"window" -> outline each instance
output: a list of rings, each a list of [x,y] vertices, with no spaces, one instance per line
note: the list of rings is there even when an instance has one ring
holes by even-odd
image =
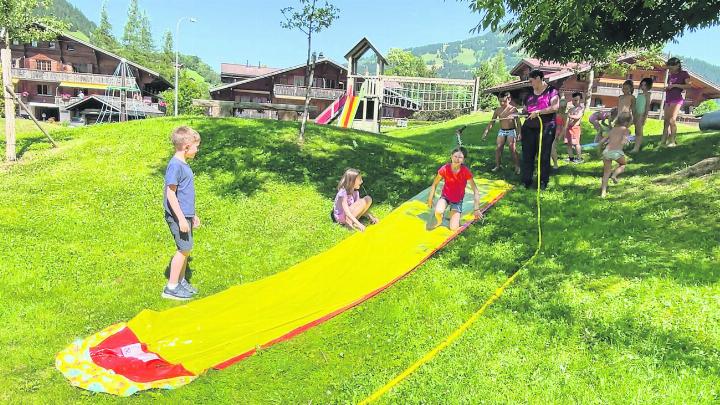
[[[40,95],[46,95],[50,96],[53,95],[49,92],[49,88],[47,84],[40,84],[42,85],[37,85],[37,94]]]
[[[652,75],[651,77],[654,82],[656,82],[658,79],[656,75]]]
[[[32,42],[31,40],[31,45],[32,47],[36,47],[38,46],[38,42],[34,40]]]
[[[74,51],[75,50],[74,45],[75,44],[71,44],[69,42],[66,46],[66,50],[70,51]]]
[[[633,75],[632,73],[628,73],[626,77],[626,79],[631,80],[633,79]]]
[[[19,40],[14,39],[12,42],[12,44],[18,46],[16,45],[20,45],[20,44]]]
[[[304,76],[294,76],[293,83],[296,86],[304,86]]]
[[[48,47],[51,49],[55,49],[56,47],[56,43],[53,41],[52,41],[48,43]]]
[[[50,71],[51,69],[51,61],[49,60],[36,60],[36,68],[39,70]]]

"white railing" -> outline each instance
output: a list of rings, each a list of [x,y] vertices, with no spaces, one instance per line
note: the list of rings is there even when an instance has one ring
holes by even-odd
[[[100,84],[118,86],[122,86],[122,78],[116,76],[85,73],[78,73],[51,71],[47,71],[19,68],[12,68],[12,76],[17,79],[35,81],[58,82],[74,82]]]
[[[306,93],[306,87],[288,85],[276,84],[273,91],[275,96],[305,97]],[[334,100],[342,96],[345,92],[345,90],[324,88],[310,87],[310,97],[316,99],[327,99]]]

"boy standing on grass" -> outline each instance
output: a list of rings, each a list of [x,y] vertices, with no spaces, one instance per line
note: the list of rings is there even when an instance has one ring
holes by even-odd
[[[180,126],[172,132],[171,139],[176,152],[169,162],[165,173],[164,202],[165,219],[176,244],[177,249],[171,261],[168,282],[161,295],[164,298],[179,300],[188,300],[198,292],[185,278],[187,261],[193,246],[193,228],[200,227],[200,220],[195,211],[195,198],[194,175],[186,160],[194,158],[198,150],[200,142],[200,135],[190,127]]]

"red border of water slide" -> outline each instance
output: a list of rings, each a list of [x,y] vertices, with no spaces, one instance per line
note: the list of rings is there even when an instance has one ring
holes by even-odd
[[[423,264],[434,254],[445,246],[478,219],[474,219],[464,224],[460,229],[445,240],[442,244],[432,251],[415,266],[403,274],[399,276],[387,284],[373,291],[352,303],[305,325],[299,327],[291,331],[286,334],[260,346],[261,350],[280,342],[288,340],[297,335],[330,319],[352,308],[373,297],[411,273]],[[216,365],[212,368],[220,370],[224,369],[256,353],[257,348],[255,348]],[[495,205],[507,192],[506,190],[490,202],[481,210],[481,214],[485,212]]]

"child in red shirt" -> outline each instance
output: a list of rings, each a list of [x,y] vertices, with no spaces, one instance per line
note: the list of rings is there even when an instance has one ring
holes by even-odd
[[[459,228],[466,185],[470,181],[474,194],[474,208],[475,218],[480,218],[479,201],[479,191],[473,179],[471,172],[463,163],[467,155],[467,150],[463,147],[456,147],[451,154],[451,162],[440,167],[431,187],[428,199],[428,206],[432,209],[435,192],[440,180],[444,180],[444,185],[442,190],[441,197],[437,202],[434,213],[431,217],[427,230],[431,230],[439,226],[442,221],[445,210],[450,206],[450,217],[449,228],[454,231]]]

